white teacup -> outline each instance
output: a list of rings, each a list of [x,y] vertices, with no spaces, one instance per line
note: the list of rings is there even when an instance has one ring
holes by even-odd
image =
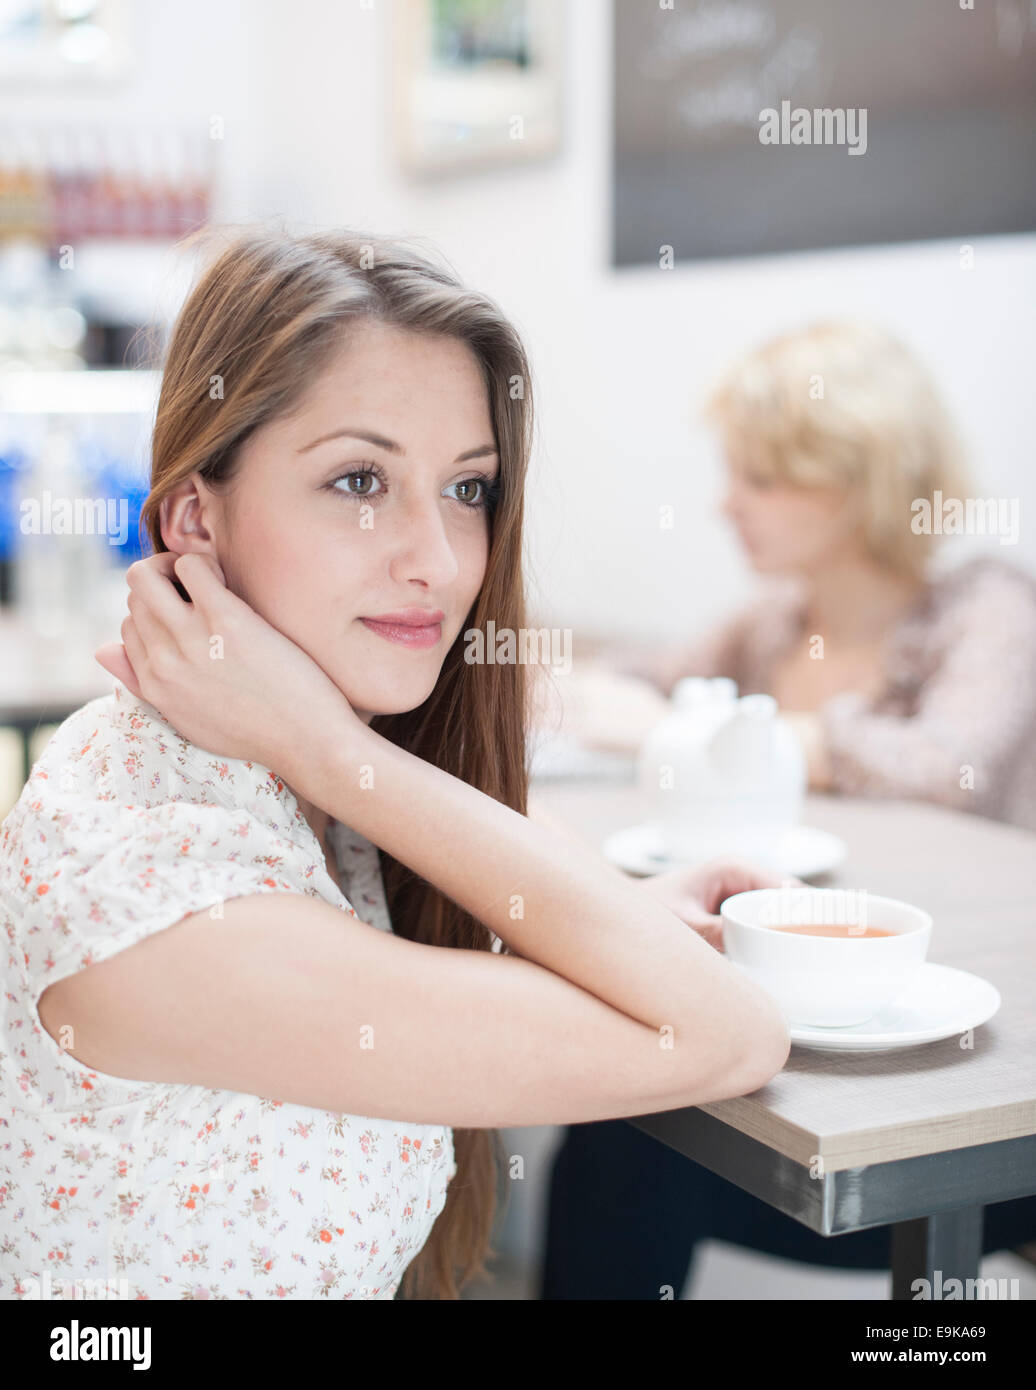
[[[724,949],[730,960],[748,973],[779,1004],[789,1022],[815,1026],[845,1027],[864,1022],[905,991],[925,963],[933,921],[929,914],[907,903],[859,890],[783,887],[742,892],[726,899],[720,908]],[[839,936],[802,934],[779,929],[791,925],[813,926],[821,923],[840,925]],[[866,928],[890,932],[890,936],[864,936]]]

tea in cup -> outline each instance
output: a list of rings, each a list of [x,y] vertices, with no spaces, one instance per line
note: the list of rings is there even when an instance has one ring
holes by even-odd
[[[730,896],[720,907],[725,954],[776,1000],[789,1022],[820,1027],[846,1027],[865,1022],[907,990],[925,962],[932,928],[931,915],[907,903],[861,891],[790,886],[753,890]]]

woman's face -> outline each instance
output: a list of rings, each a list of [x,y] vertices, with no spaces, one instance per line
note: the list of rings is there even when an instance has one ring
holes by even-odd
[[[230,588],[271,624],[305,650],[336,683],[361,718],[416,709],[433,691],[444,659],[466,619],[482,585],[488,558],[490,532],[486,485],[471,480],[480,474],[496,480],[500,467],[486,389],[476,358],[465,344],[448,337],[424,337],[366,319],[349,331],[347,345],[311,388],[297,414],[262,427],[244,442],[237,477],[226,493],[211,492],[196,473],[203,523]],[[423,610],[423,643],[407,643],[364,622],[408,609]],[[198,548],[175,543],[176,533],[165,538],[171,549]]]
[[[729,443],[726,450],[727,488],[721,510],[735,525],[750,564],[757,572],[804,575],[818,572],[834,559],[859,552],[861,545],[860,527],[846,503],[846,492],[836,487],[805,487],[767,479],[759,469],[753,467],[749,452]]]

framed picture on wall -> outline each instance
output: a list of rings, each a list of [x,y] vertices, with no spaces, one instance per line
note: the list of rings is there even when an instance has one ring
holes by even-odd
[[[556,0],[396,0],[394,12],[394,127],[398,159],[402,168],[414,174],[435,174],[496,167],[549,157],[559,149],[561,136],[561,58],[566,5]]]

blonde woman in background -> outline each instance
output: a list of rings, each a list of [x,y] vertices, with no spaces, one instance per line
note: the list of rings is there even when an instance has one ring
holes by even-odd
[[[813,790],[925,800],[1036,830],[1036,580],[997,554],[980,556],[937,576],[931,569],[933,547],[953,542],[933,527],[925,532],[921,500],[938,507],[973,496],[950,420],[937,391],[916,358],[896,339],[869,323],[822,322],[771,341],[736,364],[709,400],[706,413],[721,435],[729,479],[723,510],[734,526],[753,570],[778,581],[754,603],[710,634],[659,652],[612,648],[600,657],[607,668],[646,680],[665,696],[682,676],[729,676],[743,693],[770,692],[804,741]],[[614,689],[599,670],[579,691],[598,705],[586,715],[592,741],[616,743],[607,710]],[[664,706],[641,699],[627,722],[631,746]]]
[[[757,573],[785,581],[707,637],[659,653],[611,649],[588,679],[564,683],[572,730],[606,746],[632,748],[661,712],[678,678],[691,675],[732,677],[742,693],[770,692],[804,741],[813,789],[925,800],[1036,828],[1036,585],[1028,575],[997,557],[975,559],[937,578],[928,569],[937,534],[914,531],[915,499],[965,499],[969,492],[952,426],[932,382],[904,345],[870,324],[827,322],[771,341],[736,364],[708,401],[708,416],[721,433],[730,480],[724,506]],[[810,1264],[888,1269],[891,1237],[887,1226],[830,1239],[819,1236],[625,1123],[570,1126],[554,1162],[540,1297],[658,1299],[661,1287],[683,1288],[698,1242],[716,1238]],[[994,1205],[985,1212],[984,1252],[1014,1247],[1036,1236],[1036,1199]],[[658,692],[650,699],[630,681],[608,676],[609,669],[648,680]]]

